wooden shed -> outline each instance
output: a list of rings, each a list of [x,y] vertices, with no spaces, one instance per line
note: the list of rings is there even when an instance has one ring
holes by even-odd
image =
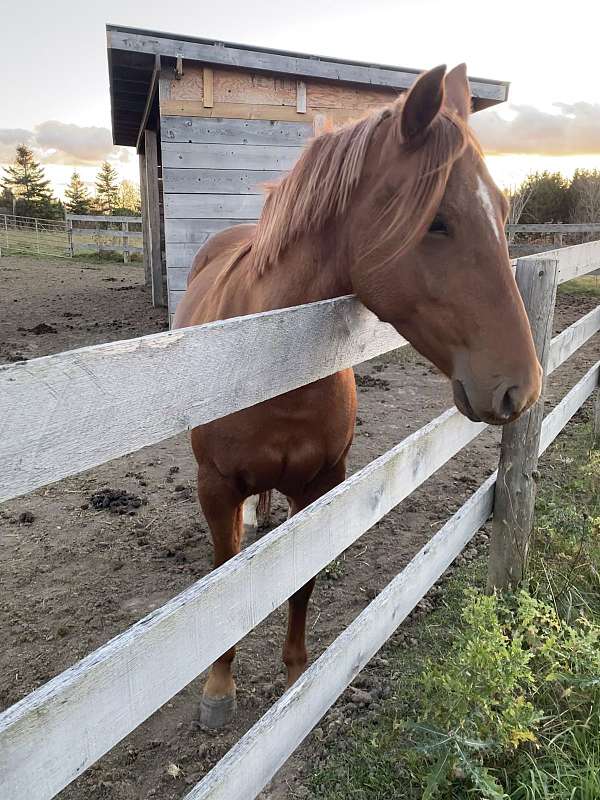
[[[186,285],[186,278],[195,252],[211,234],[238,222],[257,220],[263,204],[262,184],[277,178],[292,167],[306,141],[327,124],[339,125],[362,116],[370,109],[391,101],[409,88],[421,70],[361,63],[108,25],[107,38],[114,144],[137,147],[140,163],[146,277],[155,305],[167,305],[171,317]],[[507,82],[470,78],[474,111],[505,101],[509,90]]]

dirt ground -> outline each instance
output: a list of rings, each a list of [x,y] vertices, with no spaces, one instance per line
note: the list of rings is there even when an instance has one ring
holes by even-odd
[[[3,645],[0,649],[0,708],[6,708],[182,590],[211,569],[211,547],[207,526],[196,503],[194,462],[184,434],[0,506],[0,627]],[[201,778],[284,690],[284,673],[280,656],[287,616],[282,606],[240,644],[237,657],[238,715],[231,728],[216,734],[201,729],[195,721],[202,680],[195,681],[60,794],[61,800],[179,798]],[[141,266],[1,258],[0,364],[77,347],[154,332],[166,328],[166,313],[151,308]],[[496,466],[498,431],[487,431],[353,546],[319,578],[309,613],[309,650],[313,659],[342,631]],[[446,380],[409,348],[358,366],[359,420],[349,468],[354,472],[452,404]],[[368,712],[387,695],[385,650],[363,674],[337,703],[321,726]],[[309,795],[303,781],[319,761],[320,728],[311,735],[262,796],[286,800]],[[552,406],[598,356],[597,336],[550,378],[548,406]],[[554,320],[557,332],[597,305],[597,297],[560,295]],[[102,507],[101,490],[108,488],[129,493],[128,514],[115,514]],[[283,521],[285,508],[276,502],[273,525]],[[414,625],[432,600],[426,600],[410,624]],[[475,547],[486,546],[484,536]]]

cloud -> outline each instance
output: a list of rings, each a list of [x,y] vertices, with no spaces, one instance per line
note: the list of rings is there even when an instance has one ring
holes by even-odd
[[[35,128],[36,143],[41,149],[55,153],[61,158],[70,157],[82,162],[94,162],[103,160],[109,156],[113,149],[110,132],[107,128],[97,127],[83,127],[73,124],[66,124],[58,121],[50,120],[42,123]]]
[[[14,159],[16,145],[26,143],[33,149],[36,156],[42,163],[74,165],[96,164],[105,160],[127,162],[130,158],[130,153],[126,148],[113,146],[109,129],[104,127],[82,126],[50,120],[37,125],[33,130],[19,129],[0,129],[0,163],[11,163]]]
[[[556,156],[594,154],[600,154],[600,104],[580,102],[574,104],[554,103],[557,113],[547,112],[530,105],[515,105],[504,107],[501,111],[487,110],[474,115],[471,122],[485,152],[489,154],[540,154]]]
[[[14,128],[16,129],[0,129],[0,163],[7,163],[14,160],[15,150],[16,146],[23,143],[30,144],[33,138],[33,133],[29,130]]]

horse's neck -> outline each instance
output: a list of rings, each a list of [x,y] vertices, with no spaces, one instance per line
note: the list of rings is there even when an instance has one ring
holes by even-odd
[[[331,228],[328,234],[319,237],[307,236],[288,247],[286,251],[258,280],[256,284],[264,304],[270,308],[278,308],[307,303],[351,293],[352,289],[349,274],[348,256],[338,244],[341,240]]]

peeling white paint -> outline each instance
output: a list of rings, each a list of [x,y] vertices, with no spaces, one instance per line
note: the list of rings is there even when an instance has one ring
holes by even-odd
[[[145,338],[145,345],[150,348],[158,349],[170,347],[182,339],[184,335],[184,331],[178,331],[176,332],[170,332],[165,335],[158,336],[155,338]]]
[[[496,237],[499,242],[501,241],[500,231],[498,226],[497,217],[489,191],[483,179],[478,174],[477,179],[478,183],[477,194],[480,199],[487,217],[494,231]]]

